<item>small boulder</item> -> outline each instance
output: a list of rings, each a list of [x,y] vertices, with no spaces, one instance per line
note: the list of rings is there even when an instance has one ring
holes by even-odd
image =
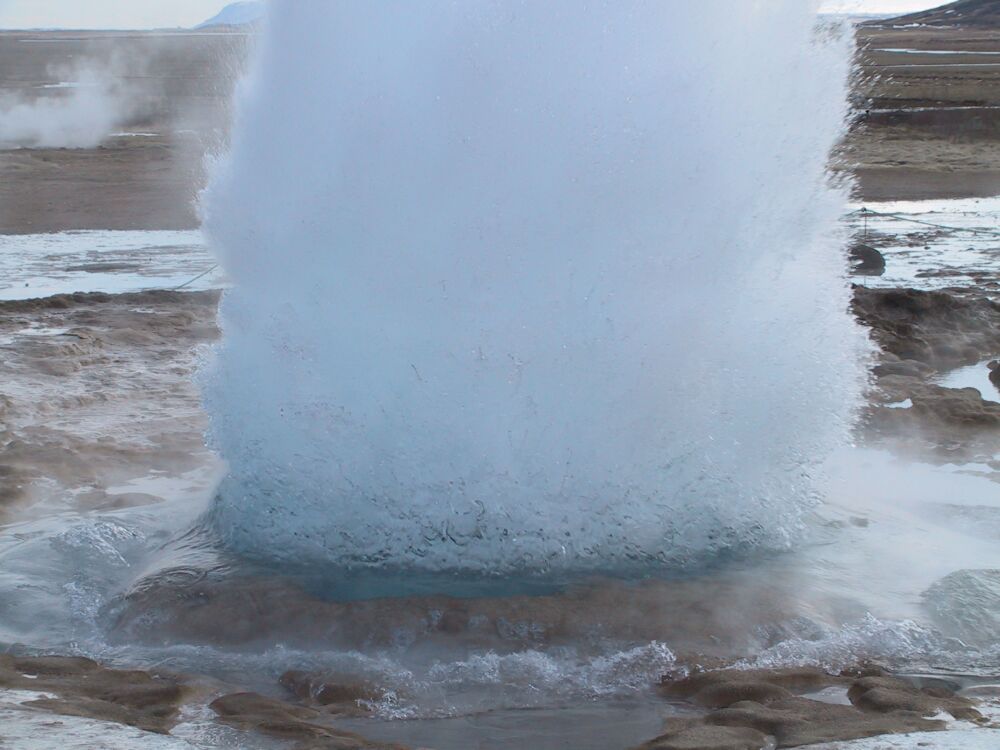
[[[367,701],[375,701],[380,697],[378,691],[363,681],[353,677],[315,674],[291,669],[280,677],[280,683],[300,700],[310,705],[321,706],[331,713],[355,715],[364,715],[369,713],[360,703]]]
[[[774,686],[793,692],[805,692],[817,690],[835,683],[838,678],[832,676],[819,669],[804,667],[768,670],[734,670],[728,669],[696,672],[679,680],[662,679],[660,689],[668,696],[690,699],[710,687],[752,683]]]
[[[109,721],[157,733],[168,733],[176,722],[180,706],[194,688],[175,676],[154,674],[142,671],[109,669],[87,658],[51,656],[21,657],[0,653],[0,688],[30,691],[45,696],[24,704],[56,713]]]
[[[849,248],[849,258],[852,263],[852,272],[856,274],[867,275],[879,275],[883,274],[886,268],[886,262],[882,253],[876,249],[866,244],[858,243]]]
[[[957,696],[952,692],[941,689],[920,688],[908,682],[887,676],[859,678],[849,689],[848,696],[852,703],[863,710],[876,712],[885,714],[898,711],[911,712],[927,717],[934,716],[944,711],[961,720],[982,721],[983,717],[974,707],[973,701]]]
[[[831,675],[817,669],[757,670],[725,670],[698,672],[679,680],[664,679],[660,690],[667,696],[688,700],[714,710],[696,718],[674,718],[667,720],[664,734],[636,750],[743,750],[767,747],[789,748],[887,735],[942,730],[948,725],[937,716],[945,710],[957,718],[980,721],[981,717],[970,700],[958,696],[946,686],[925,687],[886,675],[882,668],[860,664],[857,669]],[[851,703],[845,704],[811,698],[818,690],[832,687],[845,688]]]
[[[792,693],[781,686],[764,682],[742,681],[733,681],[725,683],[707,686],[694,695],[692,699],[694,703],[710,708],[723,708],[744,701],[752,701],[763,704],[792,697]]]

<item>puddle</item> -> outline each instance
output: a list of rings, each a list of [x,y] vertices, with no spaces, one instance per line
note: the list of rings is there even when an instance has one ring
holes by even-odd
[[[976,388],[985,400],[1000,402],[1000,390],[989,379],[988,360],[978,364],[960,368],[943,374],[933,380],[936,384],[944,387],[957,389],[966,388]]]

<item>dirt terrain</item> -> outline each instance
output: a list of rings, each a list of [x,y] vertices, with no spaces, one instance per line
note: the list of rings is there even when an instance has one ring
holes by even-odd
[[[72,96],[71,83],[96,80],[121,106],[118,118],[98,146],[86,148],[25,147],[0,140],[0,233],[46,232],[73,229],[184,229],[198,227],[196,196],[205,181],[205,156],[218,152],[226,141],[233,89],[246,62],[254,37],[234,30],[197,33],[0,32],[0,112],[9,109],[12,102],[60,101]],[[857,175],[857,196],[869,200],[974,196],[1000,194],[1000,30],[988,27],[956,28],[865,25],[858,28],[858,49],[851,130],[834,162],[837,170]]]
[[[901,27],[887,24],[859,26],[853,101],[855,109],[851,130],[835,163],[838,169],[857,175],[859,197],[869,200],[946,198],[1000,194],[1000,28]]]
[[[65,116],[68,130],[93,117],[107,132],[98,145],[89,148],[31,147],[18,142],[4,142],[0,126],[0,233],[46,232],[77,229],[185,229],[197,227],[196,194],[205,182],[205,155],[219,151],[226,139],[233,89],[246,60],[252,38],[244,33],[226,30],[200,33],[0,32],[0,112],[11,118],[41,104],[37,119],[51,122]],[[77,91],[97,89],[98,105],[72,99]],[[46,140],[58,144],[59,133]]]

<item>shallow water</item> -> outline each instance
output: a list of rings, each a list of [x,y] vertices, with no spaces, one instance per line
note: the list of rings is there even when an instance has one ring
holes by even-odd
[[[988,365],[991,360],[987,360],[977,364],[956,369],[942,375],[935,379],[936,383],[944,387],[957,389],[964,388],[973,388],[979,391],[983,399],[991,401],[1000,401],[1000,388],[989,379],[990,371]]]
[[[681,716],[687,713],[683,707],[666,705],[662,698],[650,695],[618,698],[604,701],[590,701],[531,711],[495,711],[447,719],[407,722],[362,719],[341,721],[339,726],[375,740],[405,744],[417,747],[432,747],[436,750],[507,750],[518,747],[534,750],[607,750],[613,748],[637,746],[661,733],[664,720],[670,716]]]

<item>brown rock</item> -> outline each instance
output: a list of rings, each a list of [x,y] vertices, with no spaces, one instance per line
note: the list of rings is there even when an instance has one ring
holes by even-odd
[[[875,248],[863,243],[857,243],[849,249],[849,258],[852,264],[851,272],[862,275],[881,275],[886,270],[886,262],[882,253]]]
[[[889,734],[936,730],[945,728],[944,722],[928,720],[918,714],[902,711],[873,715],[852,706],[837,705],[803,698],[791,698],[764,706],[750,702],[739,703],[711,714],[705,719],[706,723],[728,726],[751,727],[774,737],[778,748],[794,747],[825,742],[845,741]]]
[[[934,368],[924,363],[910,359],[901,359],[892,355],[887,355],[882,362],[873,368],[873,373],[880,378],[880,386],[884,385],[881,380],[887,376],[898,376],[921,379],[928,377],[934,373]]]
[[[839,678],[829,675],[821,670],[810,668],[791,668],[772,670],[722,670],[697,672],[679,680],[664,680],[661,684],[661,689],[666,695],[685,698],[691,698],[710,687],[728,685],[736,683],[765,683],[770,686],[775,686],[791,692],[805,692],[821,689],[837,682]]]
[[[883,350],[902,360],[912,360],[926,364],[940,370],[974,363],[1000,349],[1000,305],[985,297],[962,296],[945,291],[924,291],[912,289],[875,289],[855,287],[853,311],[860,321],[871,328],[873,337]]]
[[[891,401],[900,401],[909,397],[913,405],[908,408],[879,407],[872,411],[869,427],[877,432],[889,434],[901,434],[914,433],[919,427],[932,427],[932,434],[964,436],[978,434],[989,434],[1000,428],[1000,403],[984,399],[976,388],[953,389],[925,383],[912,378],[893,375],[881,379],[878,384]]]
[[[74,676],[100,672],[102,668],[96,661],[81,657],[44,656],[38,657],[0,657],[0,666],[24,674],[37,676],[56,677]]]
[[[932,417],[940,421],[959,426],[1000,428],[1000,404],[984,400],[976,388],[951,389],[934,386],[926,386],[921,392],[912,396],[914,412],[923,417]]]
[[[380,696],[378,691],[363,681],[351,676],[322,675],[293,670],[282,675],[279,681],[282,685],[303,702],[324,707],[329,711],[343,714],[360,715],[370,713],[359,704],[363,701],[376,701]]]
[[[701,690],[693,696],[693,701],[699,705],[711,708],[721,708],[743,701],[753,701],[766,704],[774,701],[792,697],[792,693],[782,687],[764,682],[734,681],[721,684],[710,685]]]
[[[925,716],[933,716],[945,711],[957,719],[980,721],[984,718],[974,707],[973,702],[942,689],[921,689],[905,681],[883,675],[882,677],[867,677],[857,680],[848,691],[848,696],[854,705],[867,711],[886,713],[897,711],[909,711]]]
[[[642,750],[669,750],[675,748],[717,748],[727,750],[764,747],[765,738],[773,737],[778,748],[795,747],[826,742],[845,741],[889,734],[939,730],[947,727],[943,721],[927,718],[945,710],[957,718],[977,720],[981,718],[971,702],[944,688],[924,689],[903,680],[888,676],[878,667],[864,666],[837,676],[815,669],[802,669],[700,672],[679,680],[665,680],[661,686],[663,694],[717,709],[698,719],[675,719],[668,722],[665,734],[644,746]],[[792,694],[813,692],[833,685],[847,688],[853,705],[838,705]]]

